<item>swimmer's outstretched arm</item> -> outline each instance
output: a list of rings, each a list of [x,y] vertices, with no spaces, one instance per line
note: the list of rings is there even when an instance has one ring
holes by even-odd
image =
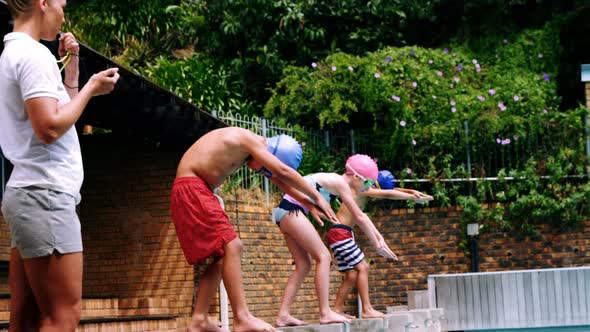
[[[381,199],[404,200],[412,200],[416,201],[421,200],[433,200],[433,197],[416,190],[403,188],[387,189],[382,189],[370,188],[370,189],[360,194],[364,196],[376,199]]]

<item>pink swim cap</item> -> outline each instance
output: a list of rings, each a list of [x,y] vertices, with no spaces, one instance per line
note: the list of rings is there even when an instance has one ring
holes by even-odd
[[[378,178],[378,168],[376,162],[372,158],[367,155],[361,154],[356,154],[349,157],[346,163],[346,173],[351,175],[356,173],[366,178],[368,178],[376,182]]]

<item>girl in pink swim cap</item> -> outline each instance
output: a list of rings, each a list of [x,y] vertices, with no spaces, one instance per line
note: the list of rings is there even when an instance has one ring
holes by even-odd
[[[279,204],[277,208],[273,209],[273,219],[280,229],[285,239],[289,250],[295,262],[295,269],[288,280],[281,303],[276,323],[280,327],[306,324],[290,315],[290,309],[303,280],[310,271],[312,266],[312,259],[316,262],[315,279],[316,291],[319,303],[320,323],[325,324],[330,323],[349,322],[348,318],[332,310],[329,304],[329,296],[331,255],[315,228],[308,219],[306,207],[300,202],[307,202],[305,197],[295,197],[286,194]],[[349,158],[346,164],[346,170],[345,174],[331,173],[314,173],[303,178],[313,187],[328,201],[332,201],[338,198],[342,201],[342,206],[346,206],[361,226],[378,253],[387,258],[396,259],[395,255],[389,248],[367,215],[363,213],[355,201],[356,196],[374,186],[378,176],[378,169],[374,160],[367,155],[354,155]],[[352,259],[351,263],[364,260],[364,256],[356,244],[352,244],[343,256]],[[337,223],[331,226],[339,230],[337,238],[345,241],[352,240],[352,230],[348,227]]]
[[[333,309],[348,318],[353,318],[355,317],[344,313],[345,299],[355,285],[362,304],[361,313],[363,318],[383,318],[385,314],[374,309],[371,303],[369,291],[369,265],[366,260],[362,260],[355,264],[339,265],[339,270],[342,274],[343,278],[337,293]],[[392,173],[386,170],[381,170],[378,174],[378,183],[380,188],[371,188],[356,195],[355,200],[358,206],[363,210],[369,199],[413,200],[418,203],[422,204],[433,199],[433,197],[412,189],[404,188],[395,188],[395,179]],[[346,250],[344,245],[338,242],[338,238],[340,230],[337,227],[347,226],[353,229],[357,222],[355,218],[346,206],[341,206],[337,213],[340,224],[334,226],[329,230],[328,239],[336,257],[338,257],[339,253]],[[373,167],[368,168],[373,172]]]

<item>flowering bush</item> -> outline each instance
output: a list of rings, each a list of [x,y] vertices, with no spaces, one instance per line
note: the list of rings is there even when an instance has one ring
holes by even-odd
[[[550,141],[571,140],[571,131],[555,130],[564,127],[559,123],[572,115],[558,109],[560,99],[556,92],[556,84],[552,77],[556,75],[559,52],[557,30],[553,24],[539,31],[526,31],[510,40],[498,40],[492,56],[485,54],[480,59],[467,48],[426,49],[417,47],[388,48],[361,57],[338,53],[304,67],[288,67],[265,107],[265,115],[269,117],[279,116],[292,123],[312,127],[332,128],[336,127],[365,128],[371,131],[374,151],[368,151],[379,157],[380,162],[397,169],[413,167],[417,174],[426,174],[429,156],[441,155],[464,156],[467,148],[471,151],[476,175],[488,175],[492,172],[486,165],[489,152],[503,146],[508,154],[511,146],[521,145],[528,150],[534,150],[539,135]]]
[[[466,208],[466,216],[500,221],[508,226],[519,217],[520,230],[531,231],[530,226],[544,217],[578,219],[580,215],[587,215],[588,187],[562,183],[565,175],[582,176],[586,173],[584,169],[582,115],[587,111],[583,108],[561,111],[555,79],[560,51],[558,30],[560,22],[556,20],[540,30],[528,31],[493,42],[487,41],[487,53],[477,53],[462,45],[441,49],[427,49],[418,47],[388,48],[361,57],[338,53],[316,61],[305,67],[288,67],[265,107],[267,117],[279,116],[292,123],[314,127],[333,128],[337,127],[364,128],[371,131],[372,151],[364,151],[378,158],[380,167],[394,171],[398,179],[427,178],[432,180],[432,192],[438,204],[445,206],[457,203],[467,207],[476,202],[506,202],[506,210],[494,209],[486,216],[476,209]],[[507,187],[496,193],[480,185],[472,189],[476,196],[464,199],[458,184],[440,181],[445,178],[482,177],[508,174],[520,177],[532,176],[529,181],[501,182]],[[556,190],[557,185],[545,188],[545,179],[564,187]],[[577,167],[568,167],[567,163],[575,160]],[[470,165],[466,163],[466,153],[470,155]],[[468,211],[476,211],[476,216],[470,216]]]

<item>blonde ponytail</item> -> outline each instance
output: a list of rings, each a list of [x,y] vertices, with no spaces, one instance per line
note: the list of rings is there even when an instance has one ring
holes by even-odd
[[[7,2],[8,8],[13,18],[15,19],[24,13],[25,13],[31,9],[32,3],[33,0],[7,0]]]

